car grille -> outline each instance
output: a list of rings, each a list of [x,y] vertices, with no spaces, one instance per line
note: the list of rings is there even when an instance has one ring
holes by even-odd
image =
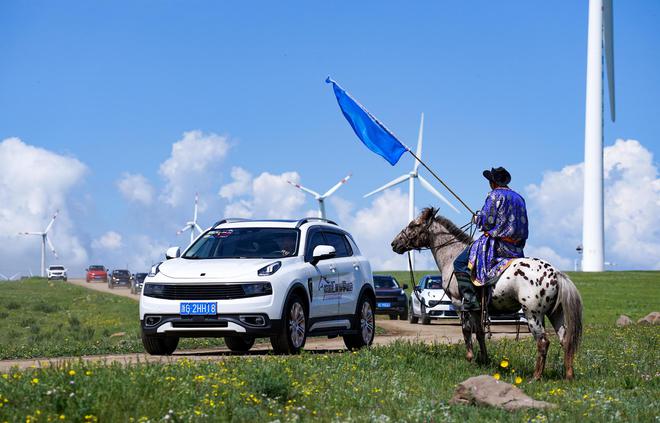
[[[163,285],[162,291],[158,293],[148,293],[150,297],[172,300],[214,300],[237,299],[250,297],[255,295],[249,295],[245,293],[242,284],[205,285],[189,285]]]

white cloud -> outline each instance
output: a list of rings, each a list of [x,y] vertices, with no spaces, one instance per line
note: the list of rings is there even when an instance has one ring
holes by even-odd
[[[554,267],[563,270],[574,270],[574,262],[570,259],[559,255],[556,251],[551,248],[547,246],[536,247],[528,244],[525,248],[525,256],[530,257],[536,258],[540,258],[553,264]]]
[[[96,249],[113,250],[118,250],[122,245],[122,236],[118,233],[114,231],[108,231],[100,237],[92,241],[92,247]]]
[[[218,194],[223,198],[230,200],[235,197],[247,194],[250,190],[252,182],[252,175],[244,169],[240,167],[233,167],[231,171],[232,182],[222,186]]]
[[[653,164],[653,154],[636,140],[619,140],[615,144],[604,149],[605,254],[608,261],[617,263],[617,268],[660,268],[660,181],[657,167]],[[583,163],[566,166],[562,170],[546,172],[540,184],[527,186],[531,228],[535,245],[548,244],[560,254],[571,257],[575,255],[575,247],[581,243],[582,219]]]
[[[167,181],[160,198],[168,205],[175,207],[181,204],[183,200],[187,200],[194,192],[206,190],[219,175],[221,161],[225,158],[230,147],[227,137],[222,136],[212,133],[206,134],[198,130],[184,132],[182,139],[172,144],[171,156],[160,165],[159,174]]]
[[[117,183],[118,189],[125,199],[145,205],[149,205],[152,203],[154,196],[154,188],[143,175],[139,174],[123,173],[121,179]]]
[[[49,236],[59,255],[57,259],[47,252],[47,263],[60,262],[72,268],[86,264],[87,252],[75,234],[67,205],[74,187],[82,181],[87,171],[87,167],[75,158],[58,154],[48,150],[26,144],[18,138],[9,138],[0,142],[0,161],[2,168],[0,176],[0,268],[5,274],[5,269],[26,274],[29,268],[37,275],[40,264],[40,243],[38,237],[18,236],[19,231],[43,231],[56,210],[61,210]]]
[[[357,210],[353,215],[353,207],[351,203],[345,200],[338,198],[331,200],[333,204],[337,209],[342,224],[354,237],[363,254],[369,259],[374,270],[398,270],[408,268],[406,255],[400,255],[393,252],[390,245],[395,236],[408,224],[408,195],[397,188],[387,190],[382,194],[376,197],[368,207]],[[422,270],[435,270],[437,267],[430,253],[427,251],[422,253],[415,253],[415,268]]]
[[[225,216],[237,217],[277,219],[286,218],[299,218],[301,214],[300,209],[306,200],[304,194],[292,187],[287,181],[298,182],[300,178],[297,172],[285,172],[279,175],[264,172],[249,181],[236,178],[244,178],[245,172],[232,172],[234,181],[222,188],[230,187],[236,187],[235,183],[244,184],[248,188],[242,190],[244,198],[238,199],[225,207]],[[225,194],[231,192],[233,199],[238,191],[233,188],[227,188]]]

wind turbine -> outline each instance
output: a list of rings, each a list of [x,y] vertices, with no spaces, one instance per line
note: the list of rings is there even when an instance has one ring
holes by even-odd
[[[407,180],[409,183],[409,222],[415,218],[415,208],[414,204],[415,198],[415,180],[419,180],[420,184],[428,191],[446,204],[459,214],[459,211],[423,177],[419,173],[419,168],[420,162],[415,160],[413,170],[409,173],[400,176],[377,189],[365,195],[364,198],[368,197],[404,182]],[[424,112],[421,115],[416,155],[421,160],[423,141]],[[414,255],[411,254],[410,258],[414,269]]]
[[[603,96],[603,55],[607,69],[608,86],[611,121],[615,120],[614,60],[613,51],[613,17],[612,0],[589,0],[586,90],[585,141],[583,219],[583,249],[582,270],[592,272],[604,270],[604,217],[603,194],[603,111],[604,107]]]
[[[45,277],[45,254],[46,242],[53,254],[57,259],[58,256],[53,245],[47,235],[54,223],[58,215],[59,211],[58,209],[53,216],[52,219],[43,232],[22,232],[18,235],[30,235],[41,236],[42,240],[41,247],[41,277]]]
[[[318,201],[319,207],[319,217],[325,219],[326,217],[325,205],[324,201],[335,192],[344,184],[350,179],[351,175],[349,173],[346,177],[341,180],[335,185],[322,195],[312,190],[290,181],[287,181],[288,183],[305,192],[312,195]]]
[[[194,208],[193,221],[188,221],[184,227],[177,232],[177,236],[190,229],[190,244],[194,241],[195,230],[197,230],[201,233],[203,232],[202,228],[198,225],[197,221],[198,207],[198,195],[196,192],[195,197]]]

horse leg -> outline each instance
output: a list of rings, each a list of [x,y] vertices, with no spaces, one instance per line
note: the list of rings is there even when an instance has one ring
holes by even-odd
[[[471,312],[471,317],[475,323],[476,331],[476,337],[479,344],[480,352],[479,351],[478,362],[481,364],[486,364],[488,361],[488,356],[486,344],[485,339],[485,330],[482,319],[482,315],[481,311]]]
[[[545,332],[544,324],[543,320],[544,316],[539,313],[533,313],[527,312],[526,317],[528,321],[528,326],[537,343],[537,358],[533,378],[536,380],[540,380],[545,366],[547,354],[550,343]]]
[[[548,316],[550,321],[558,336],[561,345],[564,350],[564,356],[565,378],[570,381],[574,378],[573,363],[573,354],[569,350],[566,344],[567,340],[565,339],[566,333],[566,329],[564,325],[564,317],[562,308],[560,306],[555,312]]]
[[[474,355],[473,351],[472,336],[472,329],[470,323],[470,318],[468,312],[461,312],[461,322],[462,330],[466,347],[466,358],[468,362],[472,362]]]

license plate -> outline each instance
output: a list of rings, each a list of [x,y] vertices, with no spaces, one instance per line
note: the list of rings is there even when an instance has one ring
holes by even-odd
[[[380,302],[378,303],[377,304],[377,308],[389,308],[391,305],[391,303],[387,302]]]
[[[186,303],[180,303],[180,315],[217,315],[217,302],[188,302]]]

